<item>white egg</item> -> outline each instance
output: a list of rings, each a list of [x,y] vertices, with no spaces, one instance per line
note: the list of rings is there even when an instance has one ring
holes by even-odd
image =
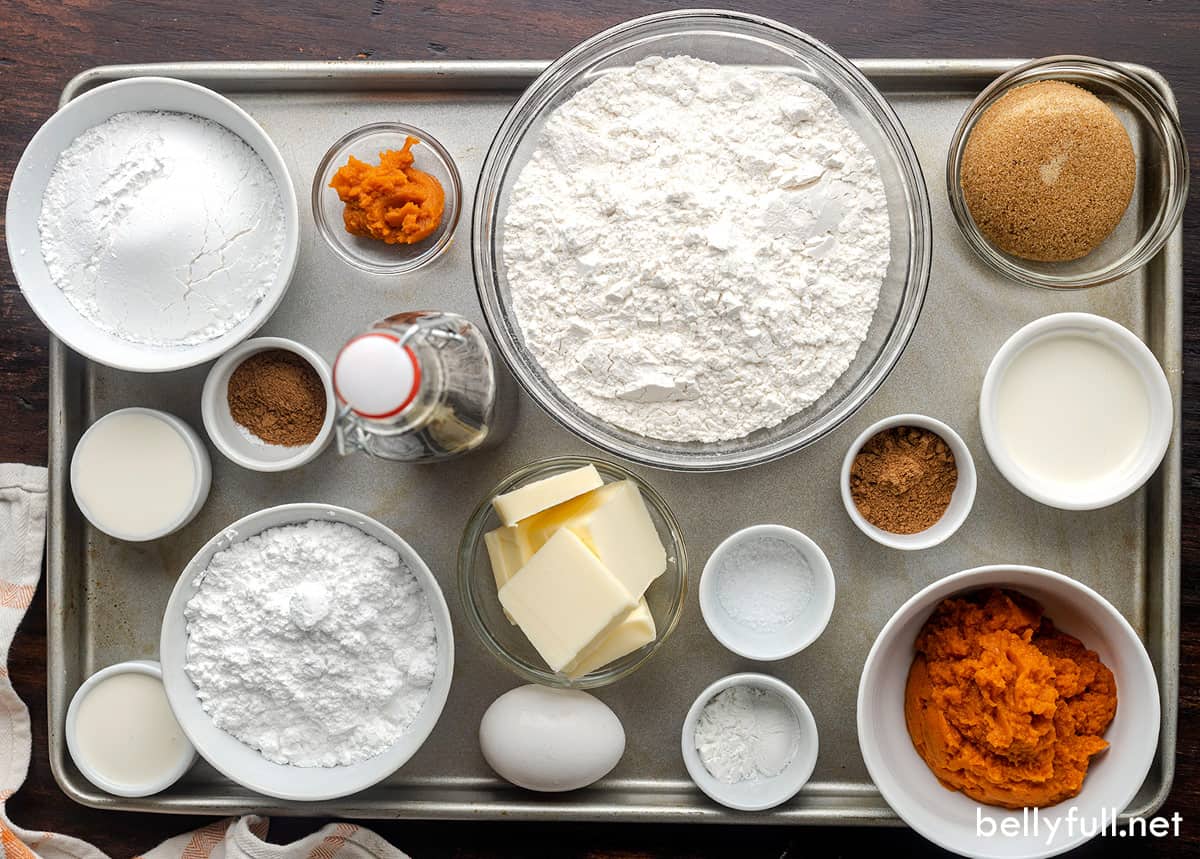
[[[554,792],[578,789],[593,783],[611,771],[622,757],[625,746],[625,732],[616,714],[601,701],[582,691],[527,685],[513,689],[497,698],[485,712],[480,724],[480,745],[486,761],[501,777],[518,786],[537,791]]]

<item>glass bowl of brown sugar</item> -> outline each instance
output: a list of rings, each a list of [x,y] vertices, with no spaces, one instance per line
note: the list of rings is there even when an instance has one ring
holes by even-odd
[[[883,546],[903,550],[916,550],[934,547],[952,536],[967,519],[975,500],[977,477],[972,455],[960,435],[942,421],[919,414],[901,414],[880,420],[863,431],[851,445],[843,461],[840,480],[843,503],[850,518],[863,533]]]
[[[245,341],[218,360],[208,373],[201,397],[202,421],[212,442],[225,457],[247,469],[264,472],[287,471],[312,461],[325,450],[331,440],[336,408],[330,367],[318,353],[301,343],[282,337],[263,337]]]

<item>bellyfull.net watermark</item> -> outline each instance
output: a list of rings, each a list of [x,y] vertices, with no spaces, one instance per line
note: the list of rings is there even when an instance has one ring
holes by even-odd
[[[976,836],[984,838],[1043,838],[1048,847],[1058,838],[1070,839],[1078,834],[1088,838],[1096,836],[1124,838],[1133,837],[1179,837],[1182,820],[1180,813],[1176,812],[1169,817],[1131,817],[1122,822],[1118,809],[1102,809],[1099,816],[1083,816],[1077,807],[1071,805],[1064,814],[1044,815],[1039,808],[1024,808],[1020,816],[997,818],[985,816],[982,808],[976,807]]]

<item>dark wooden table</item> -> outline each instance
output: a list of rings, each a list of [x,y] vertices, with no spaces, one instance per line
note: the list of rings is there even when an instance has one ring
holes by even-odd
[[[601,28],[662,8],[664,4],[622,0],[448,0],[290,0],[286,3],[255,3],[238,0],[148,0],[141,2],[6,0],[0,5],[0,184],[6,193],[14,166],[26,142],[55,108],[60,90],[72,75],[96,64],[171,60],[551,58]],[[776,0],[735,6],[781,20],[822,38],[850,57],[1025,57],[1074,52],[1150,64],[1166,75],[1178,98],[1194,162],[1200,161],[1200,2],[1103,2],[1076,0],[1026,4],[988,0],[861,2],[850,0]],[[806,855],[937,855],[914,833],[895,829],[789,829],[370,822],[371,826],[417,859],[440,857],[778,857]],[[1163,814],[1182,813],[1182,839],[1096,840],[1077,856],[1190,855],[1200,854],[1200,578],[1190,578],[1200,561],[1200,450],[1196,443],[1200,421],[1194,377],[1184,385],[1183,613],[1181,698],[1177,775]],[[40,591],[9,655],[14,683],[33,713],[34,751],[29,780],[9,805],[10,817],[21,826],[64,832],[87,839],[116,856],[129,856],[203,820],[142,814],[104,813],[77,806],[58,791],[47,762],[44,598]],[[21,298],[5,254],[0,271],[0,460],[44,465],[47,451],[47,333]],[[1185,215],[1186,367],[1190,376],[1200,369],[1200,256],[1195,193]],[[271,840],[289,840],[311,831],[319,821],[278,819]]]

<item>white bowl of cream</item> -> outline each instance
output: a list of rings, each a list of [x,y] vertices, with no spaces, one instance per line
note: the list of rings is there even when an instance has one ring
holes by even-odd
[[[198,513],[208,498],[212,478],[211,461],[200,436],[186,423],[170,413],[143,407],[131,407],[111,412],[96,420],[82,435],[71,458],[70,475],[71,491],[82,514],[93,526],[111,537],[130,542],[144,542],[159,539],[185,527]]]
[[[160,664],[152,661],[131,661],[111,665],[90,676],[74,695],[68,709],[65,725],[66,739],[71,758],[89,781],[109,793],[125,797],[149,796],[170,787],[189,770],[196,758],[196,752],[171,711],[164,688]]]
[[[1109,319],[1086,313],[1059,313],[1037,319],[1014,333],[995,355],[986,374],[980,397],[980,424],[986,448],[997,469],[1015,488],[1036,501],[1061,509],[1086,510],[1102,508],[1126,498],[1150,479],[1167,451],[1174,422],[1174,409],[1167,379],[1155,356],[1135,334]]]

